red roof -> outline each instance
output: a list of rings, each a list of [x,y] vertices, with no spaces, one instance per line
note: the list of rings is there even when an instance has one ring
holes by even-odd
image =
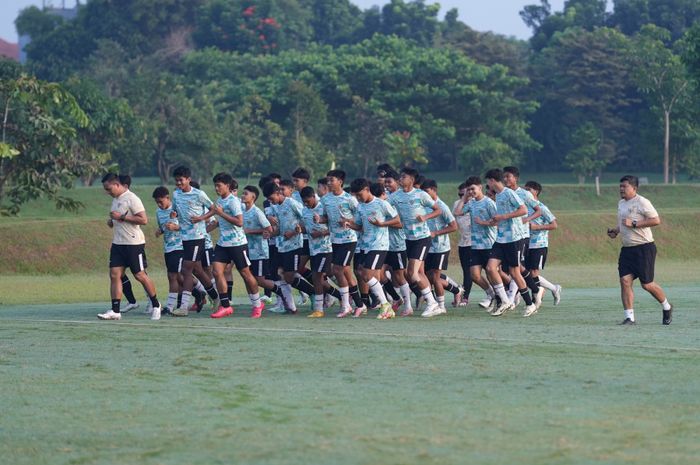
[[[10,43],[0,38],[0,56],[2,56],[13,59],[16,61],[19,61],[19,45],[16,43]]]

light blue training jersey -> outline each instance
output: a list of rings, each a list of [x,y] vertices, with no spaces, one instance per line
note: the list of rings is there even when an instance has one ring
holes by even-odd
[[[353,219],[357,210],[358,203],[355,197],[344,191],[339,195],[330,192],[321,198],[324,213],[328,220],[328,226],[331,233],[331,242],[334,244],[340,244],[358,242],[358,236],[355,231],[350,228],[338,225],[341,219]]]
[[[368,203],[360,203],[354,220],[357,225],[362,227],[363,247],[363,251],[389,251],[389,227],[378,227],[370,222],[371,218],[383,222],[395,218],[398,214],[395,209],[386,201],[376,197]]]
[[[475,220],[477,218],[482,221],[487,221],[497,214],[496,206],[495,202],[488,197],[485,196],[480,200],[471,199],[463,208],[463,212],[469,214],[471,218],[471,248],[475,250],[489,250],[492,248],[497,236],[497,226],[486,226],[477,224]]]
[[[433,207],[435,203],[429,195],[424,191],[415,188],[408,192],[401,189],[391,194],[388,201],[397,210],[400,217],[407,240],[419,240],[430,236],[430,230],[427,222],[418,222],[415,218],[419,215],[426,215],[433,211]]]
[[[222,217],[217,215],[220,234],[216,245],[223,247],[234,247],[247,244],[247,239],[242,227],[234,225],[226,220]],[[243,214],[240,199],[232,194],[230,194],[225,198],[221,198],[217,199],[217,205],[221,206],[224,212],[230,216],[237,216]]]
[[[523,239],[527,237],[525,231],[528,226],[522,222],[522,216],[520,216],[499,222],[497,228],[497,235],[496,242],[501,243],[511,243]],[[505,187],[502,192],[496,194],[496,202],[497,214],[501,215],[511,213],[524,204],[518,195],[511,189]]]
[[[536,231],[531,231],[529,249],[535,249],[544,248],[548,247],[548,230],[538,230]],[[541,216],[532,221],[533,224],[544,225],[551,224],[556,218],[552,213],[548,207],[540,202],[539,204],[541,211]],[[528,214],[532,215],[532,212]]]
[[[441,214],[438,216],[429,220],[428,224],[431,231],[437,231],[443,229],[449,225],[455,218],[450,209],[439,197],[436,202],[438,206],[441,210]],[[443,234],[433,238],[430,247],[429,253],[443,253],[448,251],[451,249],[450,238],[449,234]]]
[[[527,207],[528,209],[528,217],[534,212],[535,207],[539,206],[540,202],[534,199],[534,197],[531,192],[521,187],[519,187],[514,191]],[[529,226],[525,224],[524,230],[526,235],[525,238],[530,237],[530,233]]]
[[[275,206],[276,213],[279,223],[279,238],[277,244],[279,252],[289,252],[303,247],[303,238],[302,234],[296,234],[288,239],[284,237],[285,232],[291,231],[295,231],[296,226],[302,224],[302,212],[303,208],[302,204],[291,198],[285,198],[283,202]]]
[[[164,253],[167,253],[179,250],[183,250],[182,240],[179,230],[171,231],[165,228],[166,223],[178,224],[178,218],[171,218],[170,215],[173,210],[172,207],[165,209],[158,208],[156,214],[158,225],[163,234],[163,239]]]
[[[309,248],[310,256],[315,256],[319,254],[332,252],[332,245],[330,235],[326,235],[316,238],[311,235],[312,231],[329,231],[327,224],[317,223],[314,220],[314,215],[322,216],[324,214],[323,205],[319,201],[313,209],[306,207],[303,208],[302,215],[304,226],[308,234]]]
[[[196,223],[192,223],[191,218],[197,216],[202,216],[204,211],[209,209],[212,204],[212,202],[204,191],[193,187],[187,192],[177,189],[173,192],[172,201],[172,207],[177,213],[181,237],[183,241],[196,240],[204,239],[206,234],[206,224],[202,221]]]
[[[268,240],[264,238],[262,234],[246,234],[248,245],[249,258],[252,260],[262,260],[269,259],[269,247]],[[268,228],[272,226],[262,210],[253,204],[251,208],[243,211],[244,230],[255,230]]]

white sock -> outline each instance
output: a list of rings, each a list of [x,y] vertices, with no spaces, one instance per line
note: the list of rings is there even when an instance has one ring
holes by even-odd
[[[667,299],[661,304],[664,311],[665,310],[670,310],[671,308],[671,306]]]
[[[503,284],[501,283],[502,284],[497,284],[493,286],[494,291],[497,296],[501,299],[502,303],[506,303],[511,301],[510,300],[507,295]]]
[[[276,281],[277,285],[281,288],[283,295],[287,304],[292,311],[296,310],[296,305],[293,298],[291,286],[287,283],[283,281]]]
[[[216,282],[215,278],[212,278],[211,281],[212,286],[216,288]]]
[[[436,296],[436,299],[438,304],[441,309],[444,309],[445,307],[445,296],[443,295],[441,296]]]
[[[539,278],[540,286],[545,288],[551,291],[555,291],[556,290],[556,286],[540,275]]]
[[[445,280],[450,284],[456,287],[460,287],[460,285],[450,277],[447,275],[445,275]]]
[[[495,292],[493,287],[489,287],[485,292],[487,296],[488,297],[492,299],[495,297]]]
[[[382,306],[387,303],[386,295],[385,294],[383,288],[381,284],[377,279],[373,277],[367,282],[369,289],[375,296],[379,301]]]
[[[252,294],[248,294],[250,300],[253,307],[259,307],[261,304],[259,293],[259,292]]]
[[[509,292],[513,294],[518,291],[518,287],[516,281],[513,279],[512,278],[509,284]]]
[[[206,293],[206,289],[204,287],[201,283],[202,282],[197,281],[194,287],[196,289],[202,293]]]
[[[405,309],[408,310],[412,310],[411,296],[411,292],[410,287],[408,283],[404,283],[404,284],[400,286],[399,290],[404,302]]]
[[[172,311],[177,304],[177,301],[178,293],[168,293],[168,295],[166,303],[166,308]]]
[[[349,287],[345,286],[347,287],[341,287],[340,286],[339,291],[341,295],[341,309],[344,310],[350,307],[349,296]]]
[[[314,297],[314,301],[313,310],[316,311],[323,311],[324,297],[323,293],[319,295],[315,293]]]
[[[425,289],[421,289],[421,293],[423,297],[428,305],[432,305],[437,303],[433,295],[430,287],[426,287]]]
[[[180,308],[187,309],[189,309],[192,298],[192,296],[191,292],[187,291],[183,291],[182,294],[181,304]]]
[[[634,313],[634,309],[626,309],[624,310],[625,318],[628,319],[628,317],[631,321],[635,321]]]

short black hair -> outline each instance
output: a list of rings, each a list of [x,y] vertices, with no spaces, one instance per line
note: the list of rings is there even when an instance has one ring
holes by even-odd
[[[361,191],[366,188],[368,188],[369,190],[370,185],[369,181],[367,179],[363,178],[357,178],[352,181],[350,185],[350,192],[353,193],[357,193]]]
[[[267,198],[272,194],[280,192],[280,188],[277,184],[273,182],[270,182],[263,186],[263,195]]]
[[[264,176],[262,177],[261,177],[258,183],[258,187],[261,188],[272,180],[269,176]]]
[[[400,177],[399,173],[395,170],[394,171],[393,169],[386,172],[384,177],[387,178],[391,178],[398,181]]]
[[[473,185],[482,185],[482,182],[479,176],[470,176],[470,177],[466,179],[465,183],[464,183],[466,187]]]
[[[422,182],[421,187],[423,190],[430,189],[434,189],[437,191],[438,186],[436,181],[432,179],[426,179]]]
[[[308,170],[300,167],[295,170],[291,175],[293,178],[304,179],[308,182],[310,178],[310,174]]]
[[[111,172],[104,175],[101,182],[104,184],[105,183],[120,183],[121,185],[121,181],[119,175]]]
[[[520,177],[520,173],[518,168],[514,166],[507,166],[503,168],[503,173],[509,173],[518,178]]]
[[[637,176],[631,175],[626,175],[621,178],[619,182],[622,183],[626,181],[627,182],[631,185],[636,188],[638,188],[639,184],[639,180]]]
[[[400,173],[408,175],[414,178],[414,180],[418,178],[419,174],[419,172],[415,169],[409,167],[405,167],[400,170]]]
[[[382,178],[386,177],[387,173],[394,171],[394,170],[391,165],[387,163],[384,163],[377,166],[376,171],[377,176]]]
[[[328,183],[328,178],[326,177],[324,177],[317,180],[317,184],[323,185],[327,185]]]
[[[282,175],[278,173],[272,172],[274,173],[269,173],[267,176],[271,181],[275,179],[281,180],[282,179]]]
[[[131,176],[130,176],[127,174],[119,174],[119,179],[120,183],[127,186],[129,188],[132,182]]]
[[[542,191],[542,185],[535,181],[530,180],[532,181],[527,181],[525,185],[526,188],[530,188],[536,191],[538,196],[539,196]]]
[[[467,185],[467,184],[468,183],[464,182],[462,183],[458,186],[458,190],[466,189]]]
[[[334,177],[339,179],[344,182],[346,177],[346,173],[342,170],[335,169],[327,172],[326,177]]]
[[[190,185],[192,187],[198,189],[200,189],[200,185],[199,182],[195,181],[196,180],[191,180]]]
[[[418,174],[414,179],[414,186],[422,187],[426,179],[426,177],[420,174]]]
[[[292,189],[294,189],[294,185],[292,181],[288,179],[285,179],[280,181],[280,186],[288,187]]]
[[[178,177],[192,178],[191,177],[191,170],[186,166],[180,166],[176,168],[175,168],[173,172],[173,177],[177,178]]]
[[[259,198],[260,192],[258,188],[254,186],[250,185],[248,185],[244,187],[244,190],[250,192],[255,196],[255,200],[257,200]]]
[[[222,183],[227,185],[232,189],[231,185],[233,182],[233,177],[229,174],[225,172],[221,172],[216,174],[213,178],[213,182],[216,183]],[[236,187],[237,189],[237,185],[236,183]]]
[[[170,193],[168,188],[164,186],[159,186],[154,190],[152,195],[153,199],[158,199],[163,198],[169,196]]]
[[[385,189],[383,185],[379,183],[373,182],[374,183],[370,183],[369,189],[372,194],[376,197],[380,197],[385,191]]]
[[[300,192],[300,197],[303,199],[314,197],[315,197],[315,192],[313,188],[309,186],[305,186],[307,187],[302,188]]]
[[[495,168],[487,171],[484,177],[487,179],[491,179],[498,182],[503,182],[503,172],[499,169]]]

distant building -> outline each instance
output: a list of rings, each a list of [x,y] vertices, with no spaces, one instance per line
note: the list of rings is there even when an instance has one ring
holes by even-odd
[[[73,8],[65,8],[65,0],[62,7],[44,6],[43,11],[61,17],[65,21],[71,20],[77,17],[78,10],[81,6],[78,0]],[[22,64],[26,62],[27,58],[25,50],[27,45],[31,42],[31,37],[25,34],[19,36],[19,60]]]
[[[0,38],[0,57],[9,58],[19,62],[19,58],[20,52],[18,43],[11,43],[4,40]]]

